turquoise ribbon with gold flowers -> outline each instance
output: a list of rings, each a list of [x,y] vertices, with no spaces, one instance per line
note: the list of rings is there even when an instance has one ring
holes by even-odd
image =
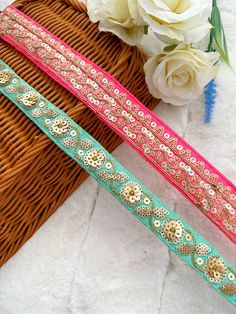
[[[0,92],[10,100],[51,139],[54,143],[74,160],[103,186],[118,200],[128,209],[130,213],[146,226],[150,230],[184,261],[200,274],[210,285],[236,307],[236,270],[225,258],[221,256],[213,246],[208,243],[195,231],[187,224],[174,212],[164,204],[126,169],[113,158],[101,145],[79,126],[66,114],[51,103],[17,75],[14,71],[0,59]]]

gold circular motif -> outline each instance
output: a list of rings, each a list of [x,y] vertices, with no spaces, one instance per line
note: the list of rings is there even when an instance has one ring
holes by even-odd
[[[67,135],[71,128],[70,121],[63,117],[59,117],[52,121],[52,123],[50,129],[51,133],[57,137],[62,137],[66,135]]]
[[[140,202],[143,195],[143,193],[140,185],[139,185],[134,182],[127,182],[121,189],[121,190],[120,194],[123,201],[127,204],[131,206],[133,206],[139,203]]]
[[[13,77],[13,74],[9,71],[1,71],[0,74],[0,86],[2,86],[6,85],[10,83]]]
[[[150,205],[151,200],[150,202],[150,198],[146,197],[144,200],[144,204],[148,205],[149,203]]]
[[[154,223],[153,223],[156,228],[160,227],[161,223],[160,220],[155,220]]]
[[[29,91],[31,92],[28,92],[22,95],[19,95],[19,101],[25,108],[30,109],[34,107],[37,103],[39,101],[39,97],[35,92]]]
[[[111,169],[112,167],[112,165],[109,161],[106,165],[106,169]]]
[[[83,150],[79,150],[77,153],[78,156],[83,156],[84,155],[84,151]]]
[[[201,266],[202,264],[203,266],[204,260],[202,258],[197,258],[197,264]]]
[[[192,239],[192,238],[191,234],[187,233],[185,237],[185,238],[187,241],[191,241]]]
[[[218,256],[210,256],[206,261],[204,265],[204,272],[206,276],[210,279],[210,281],[218,283],[222,281],[225,278],[227,270],[226,266],[222,258]]]
[[[228,275],[228,279],[231,281],[233,281],[235,279],[235,275],[234,274],[230,272]]]
[[[97,149],[92,149],[85,154],[84,159],[84,164],[91,169],[99,169],[104,165],[106,158],[105,154],[101,150]]]
[[[177,243],[181,241],[184,235],[184,228],[181,222],[176,219],[169,219],[163,223],[162,231],[162,235],[170,242],[173,243]]]

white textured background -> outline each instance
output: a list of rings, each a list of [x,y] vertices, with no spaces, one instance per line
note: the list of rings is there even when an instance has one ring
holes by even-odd
[[[235,313],[235,308],[226,301],[212,289],[194,272],[166,248],[155,236],[139,223],[107,192],[91,179],[88,179],[64,204],[48,221],[0,271],[0,314],[123,314],[231,314]],[[158,115],[195,147],[219,169],[235,183],[236,175],[236,74],[222,64],[218,80],[218,100],[213,123],[207,126],[203,124],[203,101],[201,97],[190,106],[175,108],[162,103],[155,111]],[[145,184],[213,244],[236,266],[236,248],[203,215],[168,184],[145,162],[125,144],[123,144],[115,151],[114,156],[138,177]],[[236,0],[219,1],[227,36],[232,65],[236,70],[236,38],[235,34],[236,24]],[[0,10],[12,1],[4,0],[0,2]]]

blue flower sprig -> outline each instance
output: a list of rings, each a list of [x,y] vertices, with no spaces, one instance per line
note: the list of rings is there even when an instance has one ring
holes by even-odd
[[[205,98],[205,115],[204,122],[207,124],[211,122],[212,120],[213,110],[215,106],[217,93],[217,85],[215,79],[212,79],[205,88],[204,92]]]

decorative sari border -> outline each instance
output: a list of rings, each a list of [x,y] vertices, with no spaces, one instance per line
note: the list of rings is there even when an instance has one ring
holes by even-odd
[[[189,199],[225,233],[232,241],[236,242],[236,187],[197,152],[179,136],[142,104],[116,80],[110,75],[56,37],[34,21],[10,5],[0,16],[0,36],[29,58],[56,81],[63,86],[81,100],[118,134],[185,196]]]
[[[32,121],[62,150],[74,160],[86,171],[101,185],[107,189],[115,198],[127,208],[131,214],[135,217],[149,229],[175,253],[186,263],[199,273],[214,289],[234,305],[236,305],[236,269],[194,230],[187,224],[173,211],[163,203],[114,158],[93,138],[73,121],[68,115],[51,103],[22,79],[8,66],[0,59],[0,92],[10,100]]]

